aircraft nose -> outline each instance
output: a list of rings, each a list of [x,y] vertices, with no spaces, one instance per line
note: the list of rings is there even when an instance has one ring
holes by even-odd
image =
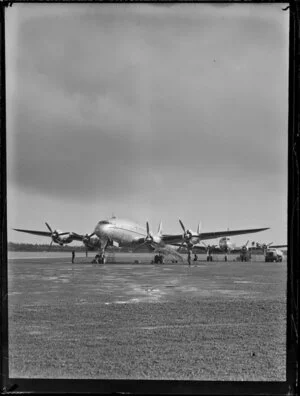
[[[100,221],[96,226],[94,232],[99,236],[103,235],[103,234],[107,228],[107,224],[109,224],[105,221]]]
[[[99,224],[98,223],[95,227],[94,232],[97,236],[100,236],[101,232],[101,228]]]

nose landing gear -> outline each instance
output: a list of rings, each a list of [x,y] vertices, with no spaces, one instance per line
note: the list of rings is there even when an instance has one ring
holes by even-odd
[[[105,264],[107,259],[105,255],[106,254],[97,254],[92,262],[92,263],[101,264]]]
[[[162,254],[158,254],[154,256],[154,262],[155,264],[159,264],[160,262],[160,264],[164,264],[164,258]]]

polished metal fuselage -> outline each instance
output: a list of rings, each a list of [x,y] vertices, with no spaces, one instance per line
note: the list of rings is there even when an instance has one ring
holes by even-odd
[[[96,226],[94,231],[95,233],[101,241],[105,241],[110,240],[117,242],[121,245],[126,244],[133,244],[137,242],[146,238],[147,234],[146,228],[140,226],[132,221],[126,219],[114,218],[110,218],[112,219],[99,221]]]

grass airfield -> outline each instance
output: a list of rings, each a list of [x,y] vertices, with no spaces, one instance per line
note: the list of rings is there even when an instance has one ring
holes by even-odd
[[[198,256],[201,261],[193,262],[190,267],[185,263],[150,264],[154,255],[144,254],[115,254],[106,265],[91,264],[92,257],[76,256],[73,266],[69,257],[44,257],[42,253],[39,258],[8,259],[9,323],[9,377],[21,378],[136,379],[270,381],[285,381],[286,327],[286,263],[264,263],[262,257],[251,262],[225,261],[206,262],[204,256]]]

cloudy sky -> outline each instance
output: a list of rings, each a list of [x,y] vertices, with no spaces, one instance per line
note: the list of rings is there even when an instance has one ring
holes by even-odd
[[[289,17],[282,4],[180,4],[176,5],[132,4],[85,4],[75,5],[15,4],[6,10],[7,124],[8,240],[16,242],[49,242],[44,239],[11,231],[11,227],[46,230],[44,222],[65,231],[92,232],[97,221],[115,215],[129,218],[143,224],[148,220],[155,231],[161,218],[165,232],[180,232],[179,219],[194,230],[201,220],[203,232],[248,227],[272,227],[269,231],[251,236],[251,240],[280,243],[286,242],[287,224],[288,21]],[[236,243],[245,242],[245,237],[235,237]]]

